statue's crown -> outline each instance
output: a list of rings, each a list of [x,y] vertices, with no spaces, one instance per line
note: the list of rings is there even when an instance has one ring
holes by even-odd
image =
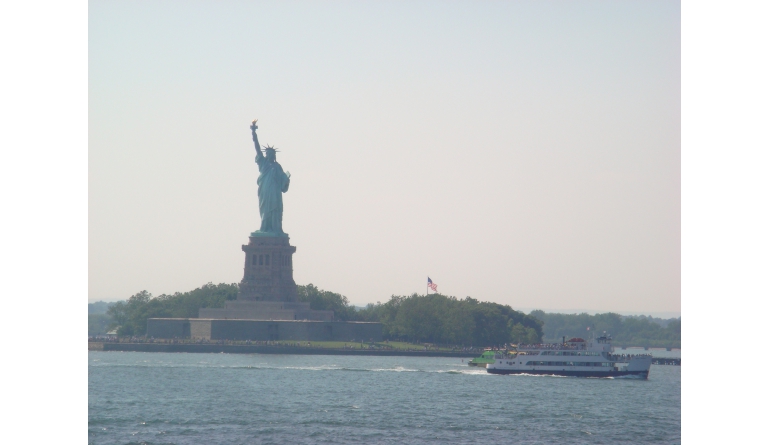
[[[278,150],[276,150],[275,147],[268,145],[264,146],[263,147],[265,152],[269,151],[278,152],[280,151]]]

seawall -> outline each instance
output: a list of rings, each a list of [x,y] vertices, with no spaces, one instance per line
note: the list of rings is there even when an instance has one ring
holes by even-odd
[[[89,342],[89,350],[104,351],[149,352],[211,353],[277,354],[318,355],[346,355],[369,356],[397,356],[475,358],[480,353],[468,352],[430,351],[414,351],[371,349],[336,349],[332,348],[249,345],[208,344],[138,343]]]

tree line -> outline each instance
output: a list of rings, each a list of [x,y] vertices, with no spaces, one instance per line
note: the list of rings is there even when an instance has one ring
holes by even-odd
[[[310,284],[298,287],[300,301],[310,302],[311,310],[335,310],[335,319],[343,321],[362,321],[379,322],[383,324],[383,337],[393,340],[400,340],[418,343],[488,346],[522,342],[535,343],[542,339],[542,322],[521,312],[513,310],[510,306],[480,301],[469,297],[462,299],[439,294],[400,296],[393,296],[385,303],[370,304],[361,310],[351,305],[346,297],[337,293],[321,290]]]
[[[667,347],[681,348],[681,318],[673,319],[657,322],[647,317],[627,317],[614,313],[607,313],[592,315],[586,313],[576,314],[546,313],[537,309],[529,314],[544,322],[544,341],[560,341],[564,337],[587,337],[591,332],[598,333],[606,332],[613,337],[613,344],[621,346]]]
[[[542,321],[498,303],[481,302],[469,297],[463,299],[437,294],[427,295],[393,296],[385,303],[370,304],[362,309],[354,307],[346,297],[340,294],[320,289],[312,284],[298,286],[299,301],[310,303],[311,310],[333,310],[337,321],[370,321],[383,323],[383,336],[388,339],[425,343],[484,346],[500,345],[511,342],[538,342],[542,337]],[[192,291],[170,295],[154,296],[146,291],[141,291],[127,299],[110,305],[105,316],[111,320],[107,327],[92,325],[91,318],[94,314],[89,315],[89,335],[103,334],[105,330],[117,328],[117,334],[121,336],[145,336],[148,318],[197,318],[199,308],[222,308],[226,300],[235,300],[238,292],[237,284],[216,284],[209,283]]]
[[[482,302],[470,297],[463,299],[437,294],[423,295],[413,294],[409,296],[393,296],[385,303],[370,304],[357,313],[359,321],[375,321],[383,323],[383,337],[395,340],[471,346],[491,346],[522,342],[535,343],[542,339],[542,323],[535,318],[513,309],[509,306],[488,302]]]
[[[599,332],[606,331],[612,335],[616,344],[630,346],[681,347],[681,319],[667,320],[665,328],[647,318],[625,317],[612,313],[594,315],[546,313],[539,310],[526,314],[508,306],[467,297],[463,299],[440,294],[399,296],[393,296],[385,303],[370,304],[363,308],[356,308],[341,294],[320,289],[312,284],[298,286],[298,300],[309,303],[312,310],[333,310],[337,321],[369,321],[383,323],[383,338],[410,342],[475,346],[493,346],[508,343],[538,343],[544,341],[560,341],[564,337],[585,337],[590,331]],[[145,335],[148,318],[197,318],[199,308],[223,308],[226,300],[235,300],[238,292],[238,284],[207,284],[188,292],[155,296],[143,290],[124,301],[109,304],[106,314],[89,314],[89,335],[98,335],[115,328],[120,336]]]
[[[146,334],[147,318],[197,318],[199,308],[223,308],[226,300],[233,300],[237,298],[238,287],[236,283],[230,284],[221,283],[216,285],[209,283],[191,291],[182,293],[178,292],[171,295],[163,294],[155,297],[145,290],[133,295],[125,301],[121,301],[111,305],[107,311],[107,315],[112,319],[109,329],[117,328],[117,336],[141,336]]]

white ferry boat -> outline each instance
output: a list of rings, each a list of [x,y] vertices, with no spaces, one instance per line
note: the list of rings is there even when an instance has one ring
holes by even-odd
[[[605,334],[595,339],[574,338],[559,344],[518,345],[515,354],[496,354],[494,363],[486,364],[487,373],[498,374],[527,374],[588,377],[617,377],[647,379],[652,361],[652,356],[646,354],[633,356],[615,355],[611,342],[611,338]]]

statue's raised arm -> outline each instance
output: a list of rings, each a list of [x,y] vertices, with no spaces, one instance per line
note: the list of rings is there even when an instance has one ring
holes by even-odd
[[[264,157],[259,144],[258,139],[256,132],[257,128],[258,128],[257,123],[257,119],[256,119],[252,121],[250,128],[251,128],[252,136],[253,141],[255,145],[255,149],[257,153],[257,160]]]

